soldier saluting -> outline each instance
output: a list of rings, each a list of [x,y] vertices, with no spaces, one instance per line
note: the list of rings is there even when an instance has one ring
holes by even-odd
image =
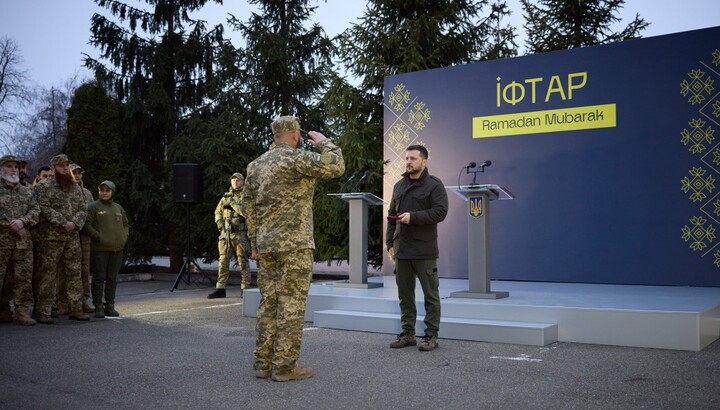
[[[314,242],[312,204],[317,179],[335,178],[343,174],[345,167],[341,149],[319,132],[311,131],[306,134],[316,153],[300,149],[302,131],[295,116],[281,116],[271,123],[274,141],[269,150],[249,164],[247,168],[247,183],[243,204],[248,224],[248,230],[253,249],[253,256],[261,266],[257,278],[261,301],[257,311],[255,362],[254,366],[256,378],[271,378],[276,381],[302,380],[313,376],[312,368],[298,366],[306,304],[312,273]]]
[[[244,176],[240,173],[234,173],[231,177],[231,185],[229,191],[225,193],[217,205],[215,212],[215,223],[220,234],[218,241],[219,256],[218,279],[215,290],[207,296],[210,299],[227,297],[225,288],[229,277],[229,265],[232,251],[234,252],[240,266],[241,278],[241,295],[243,290],[250,286],[250,274],[248,256],[250,248],[246,223],[241,209],[243,194]]]

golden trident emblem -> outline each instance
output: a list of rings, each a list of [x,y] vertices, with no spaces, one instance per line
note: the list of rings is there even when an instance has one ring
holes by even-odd
[[[482,196],[476,196],[470,197],[468,199],[469,214],[475,218],[478,218],[483,215]]]

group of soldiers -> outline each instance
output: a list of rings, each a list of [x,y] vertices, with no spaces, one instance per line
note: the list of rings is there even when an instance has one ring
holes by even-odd
[[[0,284],[2,288],[0,304],[0,322],[14,322],[19,325],[31,326],[37,323],[50,324],[54,322],[53,318],[66,313],[71,320],[88,321],[88,313],[95,311],[87,303],[90,293],[90,237],[83,229],[86,221],[88,205],[94,201],[90,191],[82,186],[83,169],[69,160],[65,154],[58,154],[51,159],[49,167],[41,167],[33,183],[27,181],[26,161],[11,155],[0,156]],[[14,313],[10,305],[11,300],[14,307]]]

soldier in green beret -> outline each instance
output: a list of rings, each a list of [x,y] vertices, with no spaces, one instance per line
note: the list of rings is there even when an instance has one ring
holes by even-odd
[[[253,259],[258,259],[259,268],[257,282],[261,296],[261,301],[257,311],[255,363],[255,376],[259,378],[271,378],[276,381],[302,380],[313,376],[312,368],[298,366],[307,296],[312,276],[313,256],[314,248],[312,202],[317,178],[337,178],[344,173],[345,167],[341,149],[319,132],[312,131],[306,134],[317,153],[300,149],[302,134],[298,119],[292,116],[281,116],[271,123],[274,141],[269,150],[248,165],[243,204],[251,243],[253,247]]]
[[[19,175],[18,161],[14,156],[7,155],[0,158],[0,288],[13,286],[13,289],[2,289],[11,291],[15,306],[14,317],[15,323],[28,326],[37,323],[30,316],[30,308],[33,304],[32,280],[33,262],[33,248],[29,228],[38,222],[40,209],[34,198],[32,189],[20,184]],[[13,276],[14,280],[12,286],[6,278],[6,272]]]

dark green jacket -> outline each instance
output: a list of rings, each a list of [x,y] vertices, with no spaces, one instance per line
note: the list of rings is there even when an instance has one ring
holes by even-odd
[[[437,240],[437,224],[446,218],[448,207],[448,198],[444,185],[440,179],[429,174],[427,167],[417,180],[410,179],[408,174],[404,173],[401,180],[395,184],[389,209],[389,215],[398,215],[410,211],[410,225],[391,220],[387,221],[386,244],[388,249],[395,247],[395,257],[399,259],[437,259],[439,255]]]
[[[128,219],[124,210],[120,205],[113,202],[112,200],[108,201],[97,200],[89,204],[87,220],[85,225],[87,232],[92,239],[91,248],[92,251],[122,251],[127,241],[129,230],[129,226]]]

